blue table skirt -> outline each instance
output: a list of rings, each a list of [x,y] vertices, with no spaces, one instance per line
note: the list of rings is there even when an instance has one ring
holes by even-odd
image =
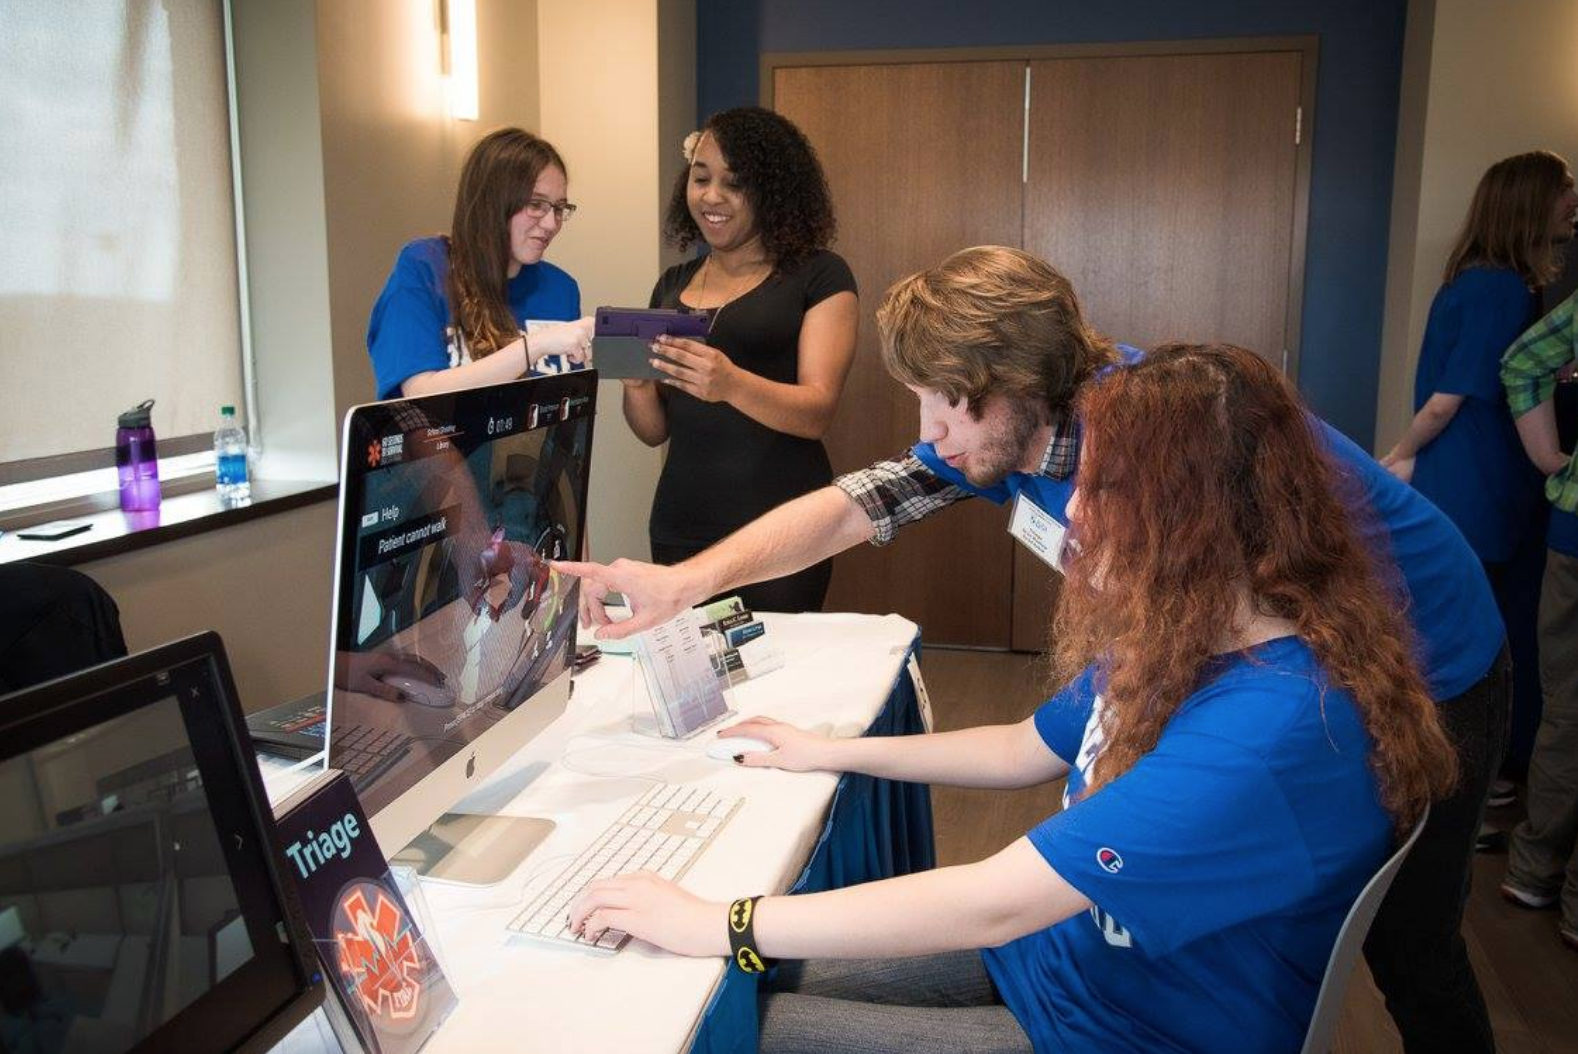
[[[934,868],[935,854],[929,788],[923,784],[894,782],[859,774],[846,774],[840,779],[829,816],[810,860],[789,892],[795,893],[817,892]],[[755,1054],[758,1047],[757,979],[730,967],[708,1007],[691,1050],[692,1054]],[[910,735],[924,732],[913,682],[904,663],[891,689],[885,706],[865,733],[870,736]],[[911,644],[910,655],[919,659],[919,637]]]

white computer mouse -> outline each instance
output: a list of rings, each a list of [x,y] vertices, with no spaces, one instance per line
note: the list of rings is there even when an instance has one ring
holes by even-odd
[[[758,753],[776,750],[774,745],[763,740],[750,737],[715,737],[706,747],[707,756],[716,760],[731,761],[736,755]]]
[[[455,706],[456,699],[452,690],[446,686],[439,685],[402,674],[391,674],[380,678],[387,684],[399,690],[405,699],[423,706],[434,708],[446,708]]]

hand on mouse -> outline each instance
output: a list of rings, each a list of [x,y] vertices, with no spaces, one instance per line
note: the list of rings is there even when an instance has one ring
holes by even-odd
[[[753,717],[717,732],[718,738],[725,741],[731,737],[750,737],[772,744],[775,750],[736,756],[735,761],[745,767],[769,767],[792,771],[836,770],[830,762],[830,739],[766,717]]]

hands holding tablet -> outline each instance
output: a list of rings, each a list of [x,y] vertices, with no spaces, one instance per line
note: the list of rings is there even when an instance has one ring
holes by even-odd
[[[740,370],[724,353],[697,340],[665,335],[656,337],[654,349],[657,354],[651,365],[665,375],[661,381],[705,402],[726,402],[731,400]]]

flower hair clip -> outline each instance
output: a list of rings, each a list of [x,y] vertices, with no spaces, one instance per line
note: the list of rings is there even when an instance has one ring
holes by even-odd
[[[703,135],[702,131],[691,131],[684,139],[682,145],[682,152],[686,162],[690,164],[694,162],[695,154]]]

